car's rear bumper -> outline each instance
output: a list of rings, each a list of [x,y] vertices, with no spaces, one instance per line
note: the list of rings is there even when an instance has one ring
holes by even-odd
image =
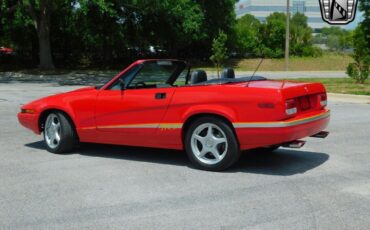
[[[322,110],[295,117],[288,120],[277,122],[267,122],[245,123],[233,123],[239,140],[241,150],[251,149],[259,147],[268,146],[285,143],[313,135],[325,129],[328,125],[330,118],[330,110]]]
[[[34,133],[39,134],[40,134],[40,131],[38,121],[38,114],[21,113],[20,111],[17,116],[20,123],[22,125],[27,128],[32,130]]]

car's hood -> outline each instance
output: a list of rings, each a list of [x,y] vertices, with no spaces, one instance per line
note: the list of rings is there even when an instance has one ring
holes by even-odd
[[[67,92],[57,93],[55,95],[51,95],[40,99],[38,100],[42,100],[48,98],[57,97],[66,96],[72,94],[84,92],[96,90],[97,89],[93,86],[87,86],[89,87],[85,87],[70,91]]]
[[[47,101],[52,99],[56,99],[59,97],[64,97],[70,95],[77,94],[75,93],[87,92],[92,91],[97,89],[93,86],[88,86],[90,87],[85,87],[67,92],[59,93],[41,98],[30,102],[26,104],[21,107],[22,109],[27,108],[33,108],[37,107]]]

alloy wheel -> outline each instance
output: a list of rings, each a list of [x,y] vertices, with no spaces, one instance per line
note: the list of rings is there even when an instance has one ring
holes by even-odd
[[[214,124],[210,123],[205,123],[198,126],[193,132],[191,138],[191,148],[194,155],[198,160],[205,164],[211,165],[216,164],[223,160],[227,152],[228,148],[228,143],[227,138],[225,134],[220,127]]]
[[[45,139],[47,144],[50,148],[55,149],[59,145],[61,138],[61,124],[59,118],[54,114],[50,114],[47,119],[45,123],[44,131],[45,133]]]

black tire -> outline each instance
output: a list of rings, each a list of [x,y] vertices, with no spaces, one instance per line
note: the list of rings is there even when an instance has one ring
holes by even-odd
[[[75,129],[71,120],[64,113],[60,112],[51,112],[46,118],[44,124],[44,130],[43,132],[44,142],[47,150],[52,153],[59,153],[57,154],[67,153],[71,151],[77,146],[78,142],[78,138]],[[50,138],[47,137],[47,131],[46,131],[48,119],[52,119],[53,117],[56,122],[57,119],[59,123],[60,121],[60,127],[58,130],[60,139],[57,145],[53,141],[53,144],[48,144],[52,142],[50,142]],[[48,138],[49,142],[47,140]]]
[[[193,122],[188,129],[185,134],[185,138],[184,143],[186,152],[190,160],[195,167],[199,169],[211,171],[222,171],[227,169],[237,162],[240,156],[240,150],[238,141],[234,133],[232,128],[227,123],[220,119],[213,117],[201,117]],[[222,154],[223,158],[217,163],[212,164],[208,164],[199,160],[199,156],[197,157],[193,151],[192,144],[192,136],[194,132],[197,128],[208,124],[215,125],[216,131],[214,132],[218,132],[218,128],[222,130],[222,139],[226,138],[227,143],[222,144],[227,146],[227,148],[225,147]],[[219,144],[215,144],[215,148],[217,148]],[[208,153],[204,155],[211,154],[212,153]],[[224,134],[227,137],[223,137]]]

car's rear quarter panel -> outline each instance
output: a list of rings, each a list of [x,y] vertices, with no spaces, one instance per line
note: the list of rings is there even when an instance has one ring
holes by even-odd
[[[314,107],[310,111],[306,111],[294,117],[290,117],[285,114],[285,99],[294,98],[304,95],[315,95],[326,91],[323,85],[315,83],[311,84],[283,82],[279,81],[257,81],[251,83],[247,88],[241,84],[227,85],[195,86],[180,87],[176,90],[168,110],[163,120],[163,123],[184,125],[190,117],[202,114],[212,114],[221,116],[229,121],[233,126],[241,123],[266,122],[274,122],[285,121],[291,119],[299,119],[311,116],[320,113],[324,113],[326,110]],[[310,123],[292,127],[272,128],[240,128],[234,127],[241,149],[248,149],[291,141],[311,135],[325,129],[329,121],[329,117],[316,121]],[[182,148],[183,129],[177,129],[165,128],[158,130],[158,136],[162,145],[173,148]],[[274,106],[262,106],[267,104]]]
[[[184,125],[191,117],[203,114],[212,114],[223,117],[231,123],[243,121],[252,121],[256,122],[263,121],[274,121],[283,119],[283,113],[282,98],[278,91],[271,89],[265,89],[241,87],[237,85],[212,85],[208,86],[195,86],[181,87],[177,88],[162,123],[167,124],[173,124]],[[162,128],[158,130],[158,134],[161,144],[173,148],[182,148],[182,129],[168,127],[170,128]],[[274,108],[263,108],[259,107],[259,103],[270,103],[274,105]]]

